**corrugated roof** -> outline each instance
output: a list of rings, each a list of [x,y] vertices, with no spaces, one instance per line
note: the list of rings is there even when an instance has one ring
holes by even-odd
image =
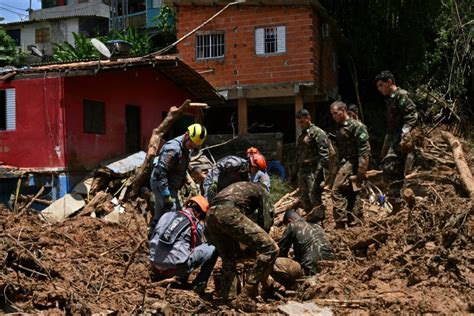
[[[92,17],[104,19],[109,19],[106,17],[96,15],[84,14],[79,14],[81,15],[77,15],[65,16],[48,18],[38,19],[23,21],[19,21],[1,24],[0,25],[3,26],[10,26],[21,25],[38,23],[51,21],[64,20],[75,18],[86,17]]]
[[[135,67],[151,66],[175,83],[179,86],[184,88],[199,99],[206,102],[211,102],[215,103],[223,100],[210,83],[194,70],[182,61],[176,56],[167,55],[165,56],[158,56],[136,57],[105,60],[100,60],[78,61],[66,63],[46,64],[23,69],[15,69],[2,73],[0,80],[9,80],[18,75],[27,76],[42,73],[54,73],[60,76],[73,76],[75,71],[82,71],[86,70],[103,71],[122,68]]]

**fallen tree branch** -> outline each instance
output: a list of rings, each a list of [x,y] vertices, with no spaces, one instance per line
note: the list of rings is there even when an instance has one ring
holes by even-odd
[[[454,137],[451,133],[442,131],[442,137],[445,141],[445,142],[449,144],[452,150],[455,163],[460,175],[461,181],[464,187],[468,192],[471,200],[474,200],[474,180],[472,174],[468,165],[465,160],[463,152],[462,147],[458,139]]]
[[[128,193],[128,198],[133,199],[137,196],[141,187],[147,178],[150,172],[152,162],[158,152],[160,141],[164,135],[172,125],[176,121],[180,118],[185,111],[190,107],[191,101],[187,100],[182,103],[180,107],[171,107],[168,114],[158,127],[153,130],[150,140],[147,153],[144,161],[137,173],[130,181],[130,189]]]
[[[299,191],[299,189],[297,189],[291,192],[286,194],[282,197],[274,204],[274,208],[277,208],[282,204],[289,198],[295,196]]]

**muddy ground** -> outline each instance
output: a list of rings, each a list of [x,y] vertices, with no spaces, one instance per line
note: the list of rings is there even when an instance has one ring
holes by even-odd
[[[283,313],[278,307],[291,300],[328,307],[337,314],[350,312],[367,313],[381,312],[440,313],[474,313],[474,288],[473,206],[462,186],[449,149],[438,137],[432,136],[432,143],[425,146],[423,159],[417,162],[417,170],[407,184],[416,194],[416,202],[413,208],[404,207],[399,213],[382,216],[375,207],[367,208],[362,224],[342,230],[332,230],[328,232],[338,259],[333,263],[321,268],[320,274],[303,282],[298,290],[262,301],[258,304],[258,313]],[[15,214],[0,206],[0,223],[2,230],[0,237],[0,310],[4,313],[84,314],[197,313],[236,312],[208,297],[202,299],[190,290],[159,286],[149,280],[147,254],[146,221],[134,205],[128,205],[118,224],[107,223],[103,219],[86,216],[76,216],[54,225],[42,221],[36,213]],[[207,292],[212,292],[214,285],[212,277]]]

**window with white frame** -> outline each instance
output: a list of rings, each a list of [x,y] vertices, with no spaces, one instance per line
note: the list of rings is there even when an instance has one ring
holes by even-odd
[[[203,59],[224,58],[224,47],[225,49],[224,40],[224,35],[223,31],[218,33],[200,34],[196,34],[196,59]]]
[[[4,90],[0,90],[0,130],[16,130],[16,102],[15,89],[6,89]]]
[[[255,44],[256,54],[259,55],[269,54],[282,53],[286,52],[286,26],[277,26],[275,27],[264,27],[255,29]]]

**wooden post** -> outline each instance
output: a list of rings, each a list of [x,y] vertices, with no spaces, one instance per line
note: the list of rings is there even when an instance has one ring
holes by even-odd
[[[303,97],[301,94],[297,94],[295,97],[295,113],[304,108],[304,102]],[[299,139],[298,138],[299,133],[300,135],[301,130],[298,125],[296,125],[295,132],[295,140]]]
[[[248,116],[247,99],[245,98],[239,98],[238,101],[238,134],[241,135],[247,134],[248,130]]]

